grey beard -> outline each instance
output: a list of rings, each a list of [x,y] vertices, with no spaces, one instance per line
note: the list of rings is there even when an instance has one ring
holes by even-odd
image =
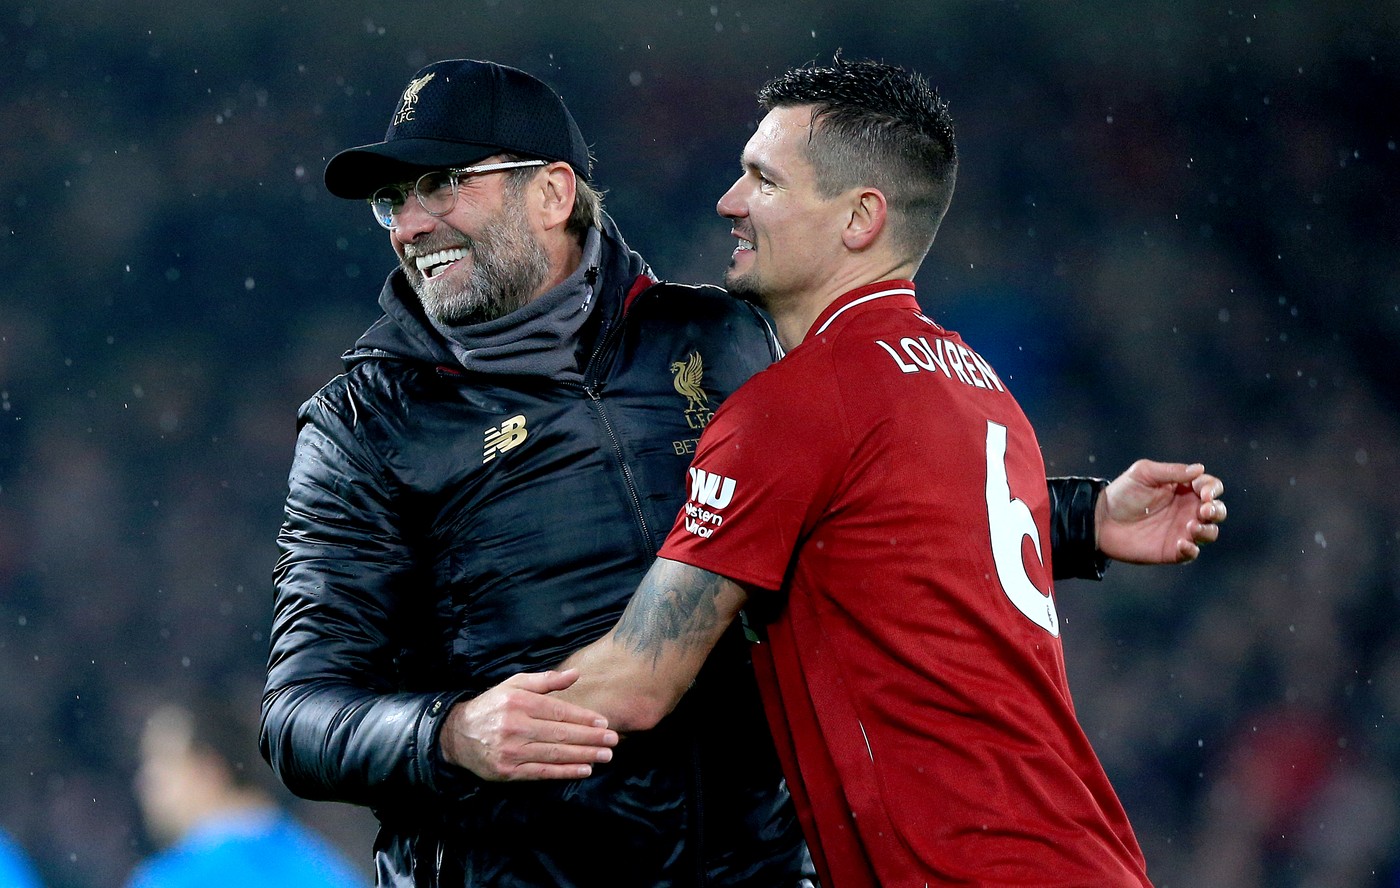
[[[466,283],[458,286],[448,282],[427,282],[409,259],[404,263],[407,275],[426,313],[438,323],[446,325],[465,325],[481,323],[502,317],[528,304],[539,292],[549,277],[549,261],[540,245],[521,222],[503,220],[484,229],[476,240],[463,236],[464,245],[470,252],[472,266]]]

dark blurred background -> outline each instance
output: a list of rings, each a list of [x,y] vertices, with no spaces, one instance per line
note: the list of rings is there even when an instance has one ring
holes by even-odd
[[[972,341],[1011,383],[1037,427],[1050,472],[1115,475],[1137,456],[1202,461],[1225,480],[1231,516],[1222,539],[1196,564],[1174,568],[1112,567],[1104,583],[1064,582],[1057,588],[1076,706],[1133,819],[1158,887],[1397,885],[1400,682],[1400,371],[1400,2],[973,2],[789,3],[466,0],[396,4],[333,0],[296,3],[0,2],[0,773],[0,824],[30,853],[51,888],[113,886],[152,848],[129,789],[139,726],[155,700],[196,691],[242,696],[255,712],[266,650],[273,559],[298,404],[339,369],[338,356],[377,315],[375,295],[393,255],[366,208],[325,194],[321,170],[335,150],[380,139],[396,99],[414,70],[435,58],[480,57],[526,68],[560,90],[594,149],[609,208],[631,241],[666,278],[718,281],[731,243],[713,208],[758,117],[752,91],[783,68],[832,55],[881,58],[923,71],[952,103],[963,160],[953,209],[918,279],[925,310]],[[371,815],[345,805],[288,803],[368,870]]]

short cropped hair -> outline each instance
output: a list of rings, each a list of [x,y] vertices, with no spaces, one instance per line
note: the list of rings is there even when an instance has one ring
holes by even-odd
[[[814,105],[807,155],[815,170],[818,193],[829,198],[853,187],[872,186],[883,192],[889,208],[894,246],[919,262],[929,249],[952,199],[958,159],[952,119],[947,105],[922,76],[890,64],[868,60],[846,61],[837,54],[831,67],[806,66],[788,71],[765,84],[757,94],[763,109]]]

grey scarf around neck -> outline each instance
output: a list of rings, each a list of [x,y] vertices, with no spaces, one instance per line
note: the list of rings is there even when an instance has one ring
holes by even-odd
[[[430,318],[432,325],[445,339],[452,353],[466,370],[479,373],[542,376],[581,382],[583,374],[575,346],[579,332],[596,303],[597,270],[602,252],[600,231],[594,227],[587,233],[580,264],[568,278],[519,309],[495,320],[477,324],[449,325]]]

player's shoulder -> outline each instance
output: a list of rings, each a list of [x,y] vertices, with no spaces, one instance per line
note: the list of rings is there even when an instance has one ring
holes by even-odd
[[[729,409],[770,418],[791,414],[811,414],[813,404],[829,404],[834,398],[837,377],[831,357],[824,349],[809,349],[797,348],[753,376],[731,396],[724,406]]]
[[[327,406],[343,404],[354,398],[363,400],[366,396],[386,394],[402,385],[400,374],[403,369],[403,362],[393,358],[360,358],[348,364],[345,370],[327,381],[308,398],[308,403],[319,403]]]
[[[775,360],[781,355],[774,328],[767,316],[752,304],[731,295],[721,287],[705,284],[686,284],[667,281],[655,281],[628,296],[626,313],[630,323],[649,330],[663,330],[671,334],[719,337],[733,349],[750,355],[761,363],[754,365],[753,371]]]
[[[328,381],[300,406],[298,413],[299,424],[311,423],[328,428],[339,426],[363,431],[379,423],[396,429],[409,425],[409,418],[417,406],[435,400],[433,391],[451,383],[432,367],[420,362],[385,356],[354,361],[343,372]]]
[[[652,296],[685,299],[694,299],[699,301],[720,300],[728,300],[733,298],[723,288],[710,284],[696,284],[673,281],[665,279],[650,279],[642,292]]]
[[[649,312],[670,313],[683,313],[686,317],[709,316],[732,319],[757,328],[767,328],[767,323],[761,312],[752,304],[733,296],[722,288],[709,284],[691,284],[662,280],[658,280],[629,297],[629,310],[641,309]]]
[[[791,361],[790,371],[808,376],[826,376],[835,378],[875,356],[876,341],[896,341],[914,331],[906,325],[900,325],[897,318],[892,320],[887,312],[867,312],[841,323],[814,330],[784,358],[784,362]]]

